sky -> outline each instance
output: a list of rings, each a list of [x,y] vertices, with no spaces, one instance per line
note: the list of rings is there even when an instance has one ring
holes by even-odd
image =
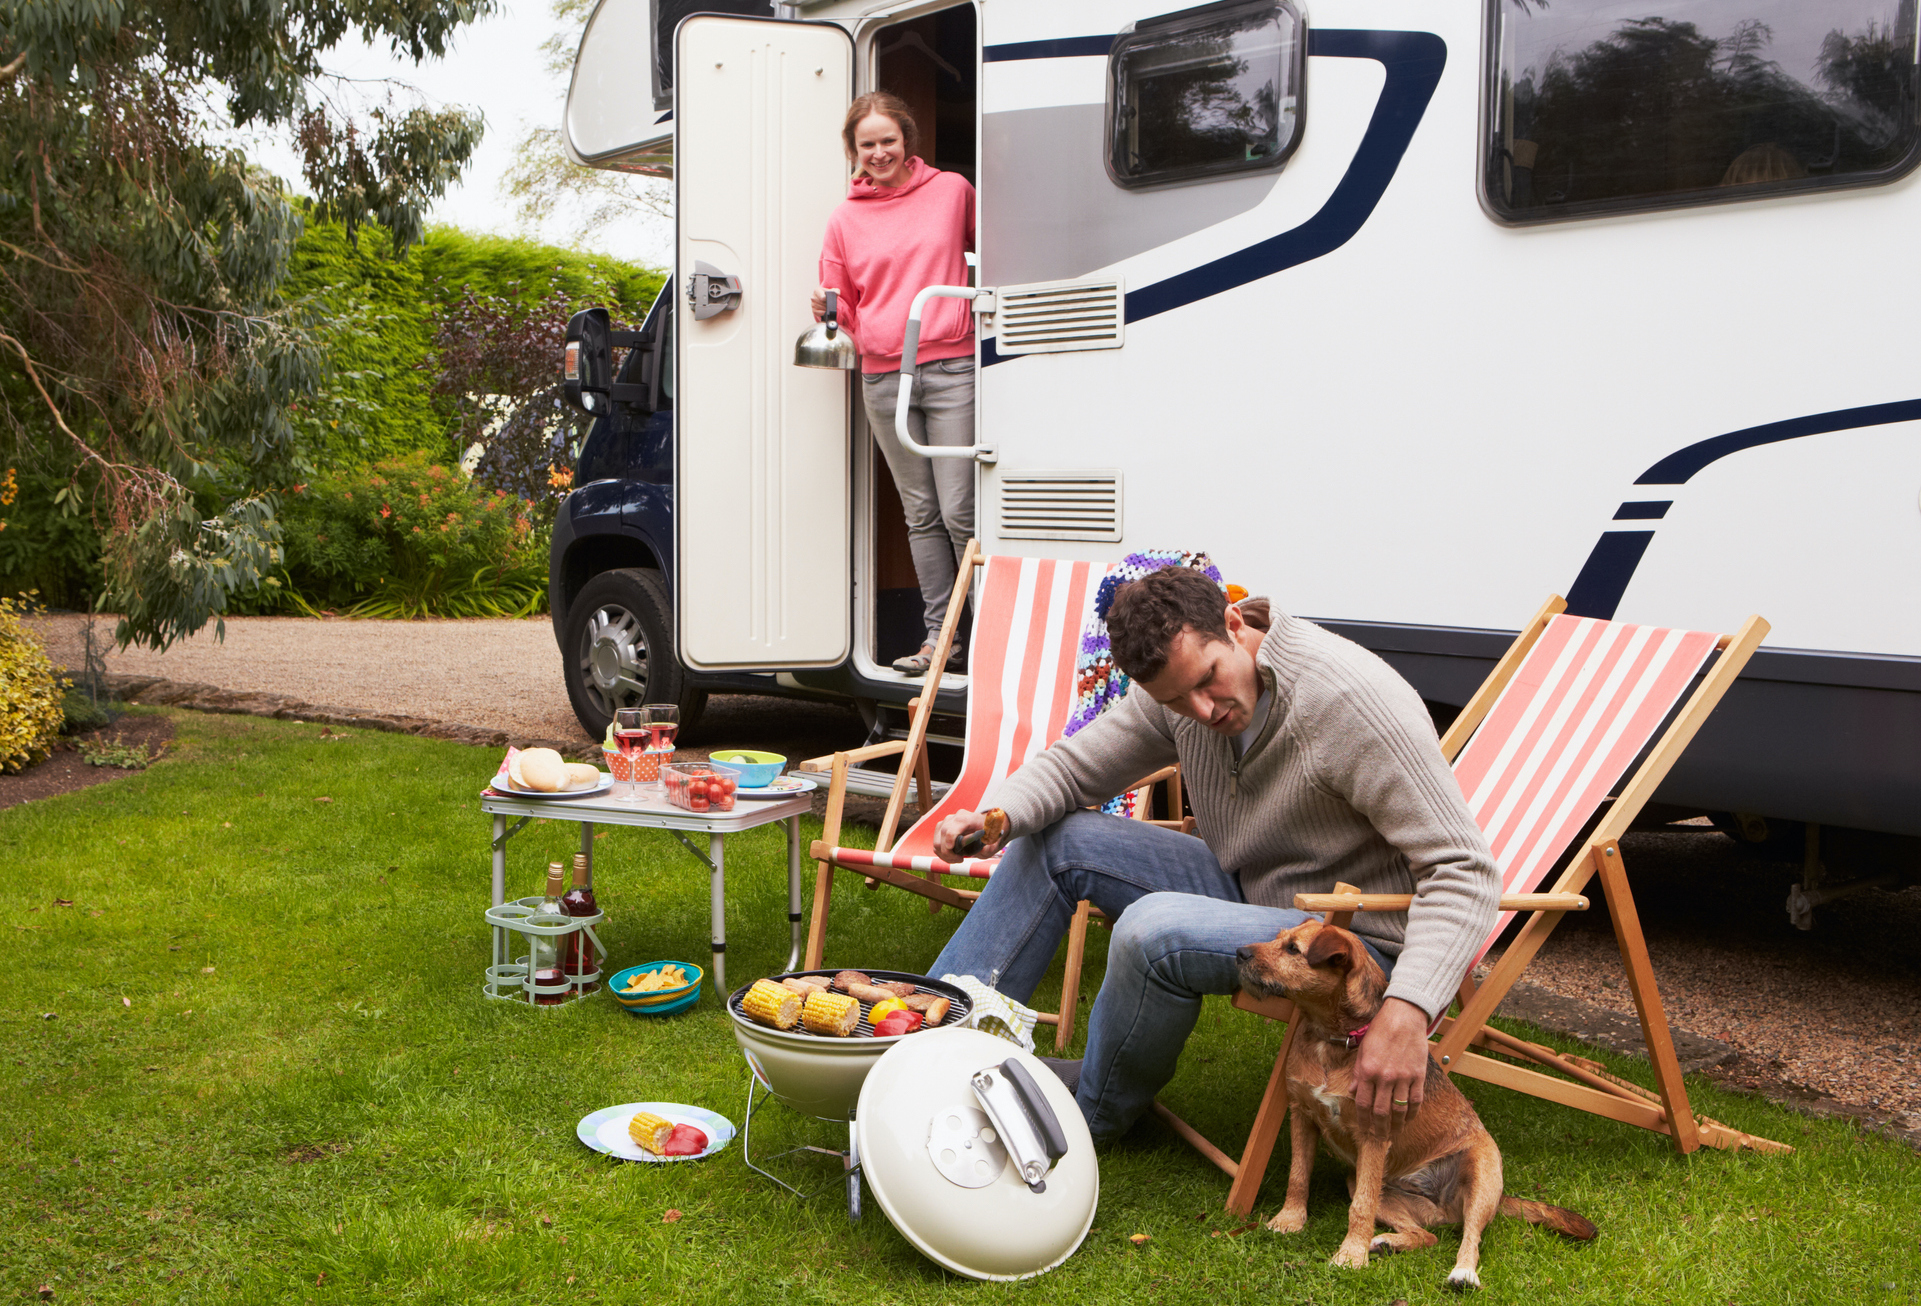
[[[535,230],[522,231],[517,224],[514,205],[501,188],[519,140],[530,125],[558,126],[566,93],[565,79],[548,75],[540,46],[560,28],[544,0],[503,0],[496,15],[461,30],[447,57],[419,64],[356,41],[338,47],[324,59],[328,72],[353,79],[364,101],[377,103],[386,89],[377,83],[390,78],[418,88],[433,106],[454,105],[482,110],[488,127],[461,181],[435,204],[428,219],[478,233],[532,235],[559,244],[659,266],[670,258],[671,232],[662,222],[609,226],[584,241],[565,208],[545,219]],[[285,133],[243,135],[249,157],[301,189],[298,156]]]

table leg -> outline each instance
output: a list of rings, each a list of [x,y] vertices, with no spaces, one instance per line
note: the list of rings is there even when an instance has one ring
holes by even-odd
[[[493,818],[492,862],[492,906],[498,906],[504,903],[505,885],[505,814],[495,814]]]
[[[591,892],[593,885],[593,849],[594,827],[593,822],[583,821],[581,825],[581,854],[586,860],[586,888]]]
[[[711,866],[711,900],[712,970],[718,995],[724,1002],[729,992],[725,979],[724,966],[726,942],[724,915],[724,836],[717,831],[709,835],[709,859]]]
[[[803,935],[801,901],[801,835],[799,814],[787,820],[789,879],[789,915],[792,943],[785,969],[790,972],[799,968],[803,950]]]

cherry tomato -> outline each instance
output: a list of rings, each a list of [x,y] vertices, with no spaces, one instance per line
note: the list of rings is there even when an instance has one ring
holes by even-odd
[[[709,810],[710,804],[708,800],[704,797],[693,798],[689,805],[690,810],[697,812],[701,812]]]

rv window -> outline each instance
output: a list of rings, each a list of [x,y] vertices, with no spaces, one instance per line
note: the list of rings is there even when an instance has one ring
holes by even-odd
[[[1488,137],[1482,160],[1484,195],[1495,217],[1521,222],[1699,204],[1887,181],[1907,173],[1921,156],[1916,105],[1916,10],[1912,0],[1643,0],[1638,6],[1607,0],[1489,0]]]
[[[1109,175],[1121,186],[1137,187],[1279,168],[1298,144],[1306,31],[1298,10],[1284,0],[1229,0],[1144,21],[1119,34],[1110,52],[1107,124]]]

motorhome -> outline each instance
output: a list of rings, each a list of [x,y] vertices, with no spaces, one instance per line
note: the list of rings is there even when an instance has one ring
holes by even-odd
[[[1767,644],[1665,785],[1662,800],[1759,830],[1768,818],[1921,836],[1921,329],[1901,287],[1921,279],[1916,0],[1313,0],[1237,0],[1169,11],[1153,0],[842,0],[772,5],[600,0],[582,39],[565,112],[566,145],[577,163],[673,178],[677,227],[675,280],[638,327],[587,314],[568,341],[571,394],[596,418],[553,540],[552,609],[575,708],[592,731],[618,702],[735,690],[852,698],[878,732],[920,685],[888,664],[919,641],[919,602],[895,493],[847,373],[795,367],[825,224],[850,178],[839,132],[851,96],[887,88],[915,107],[925,160],[977,186],[978,261],[970,293],[978,340],[977,522],[987,552],[1113,560],[1146,548],[1203,548],[1235,583],[1380,652],[1442,713],[1466,700],[1518,626],[1553,592],[1582,614],[1729,632],[1752,612],[1773,624]],[[967,678],[952,674],[940,701],[958,709]]]

